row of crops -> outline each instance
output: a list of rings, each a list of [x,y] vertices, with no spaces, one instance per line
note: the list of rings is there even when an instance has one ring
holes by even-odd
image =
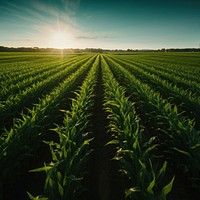
[[[103,94],[100,106],[106,117],[106,125],[104,135],[109,135],[109,141],[100,145],[104,148],[110,146],[115,155],[113,159],[118,163],[118,172],[120,176],[125,177],[122,190],[123,199],[150,199],[154,200],[177,199],[197,199],[200,191],[200,89],[199,78],[200,72],[199,57],[195,54],[146,54],[72,54],[60,56],[56,55],[26,54],[5,54],[0,57],[1,76],[0,105],[1,132],[0,141],[0,199],[11,199],[16,196],[21,199],[85,199],[105,199],[105,195],[97,192],[96,197],[91,195],[91,186],[84,183],[89,179],[90,169],[87,164],[92,162],[92,155],[99,149],[90,144],[96,139],[95,130],[104,124],[93,124],[93,117],[95,113],[95,97],[98,85]],[[112,199],[111,192],[107,199]],[[99,183],[96,179],[93,184]],[[117,185],[117,182],[109,184]],[[13,193],[9,194],[12,189]]]

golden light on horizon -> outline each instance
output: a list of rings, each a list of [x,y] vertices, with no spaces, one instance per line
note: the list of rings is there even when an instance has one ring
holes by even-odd
[[[63,31],[57,31],[53,33],[51,38],[50,45],[53,48],[63,49],[69,47],[69,39],[67,33]]]

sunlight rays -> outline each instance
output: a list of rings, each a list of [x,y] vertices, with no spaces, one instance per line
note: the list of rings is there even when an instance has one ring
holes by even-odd
[[[54,48],[63,49],[69,47],[69,39],[67,33],[63,31],[57,31],[52,34],[50,44],[51,42],[50,46]]]

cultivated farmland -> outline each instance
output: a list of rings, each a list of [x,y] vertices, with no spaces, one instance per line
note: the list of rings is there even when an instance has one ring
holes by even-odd
[[[146,53],[135,52],[137,53],[64,54],[26,53],[0,53],[0,60],[0,183],[0,199],[44,199],[55,200],[66,199],[129,200],[180,200],[198,200],[200,193],[200,71],[200,57],[198,53],[172,53],[168,52]]]

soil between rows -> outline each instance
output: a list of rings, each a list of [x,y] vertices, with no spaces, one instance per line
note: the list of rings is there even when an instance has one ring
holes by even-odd
[[[93,140],[91,143],[90,147],[93,151],[90,156],[88,163],[87,169],[88,173],[85,178],[85,186],[88,190],[81,198],[81,200],[112,200],[110,199],[119,200],[124,200],[123,193],[122,181],[118,171],[119,169],[118,162],[111,159],[114,157],[116,151],[116,147],[111,145],[107,145],[105,144],[111,140],[111,135],[107,131],[108,122],[107,121],[107,117],[106,113],[103,108],[104,100],[104,96],[102,76],[101,65],[100,63],[97,83],[95,89],[95,93],[93,113],[91,118],[91,122],[92,126],[91,129]]]

